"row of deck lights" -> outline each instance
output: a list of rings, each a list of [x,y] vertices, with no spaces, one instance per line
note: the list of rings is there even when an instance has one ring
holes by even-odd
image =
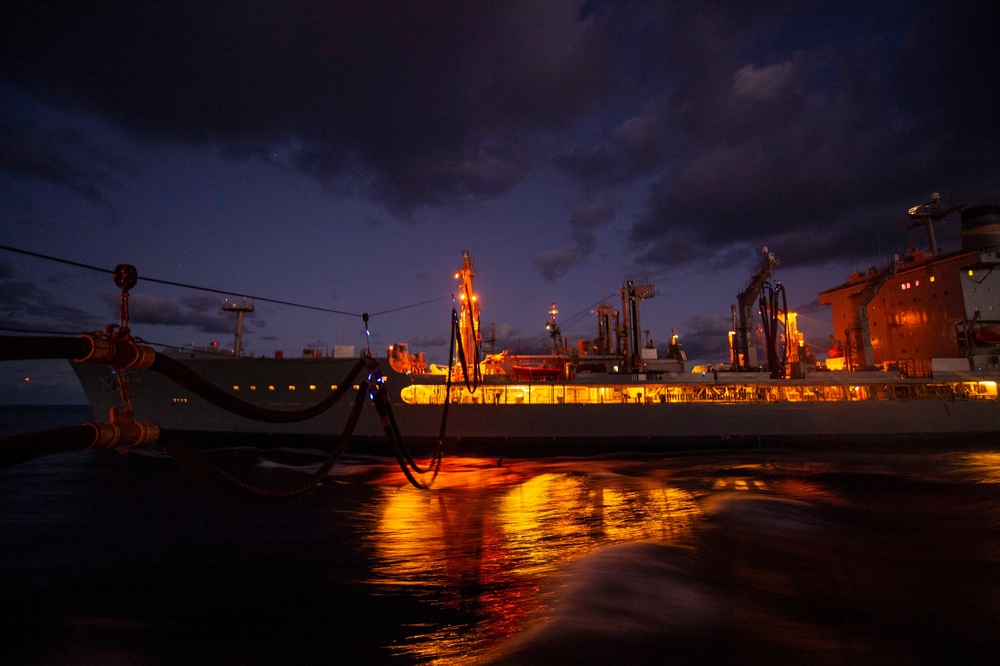
[[[313,391],[317,390],[317,385],[309,385],[308,390]],[[289,385],[288,388],[289,391],[294,391],[298,388],[294,385]],[[249,388],[250,391],[256,391],[258,387],[255,385],[250,385]],[[276,390],[276,387],[273,385],[268,385],[267,390],[272,391]],[[232,388],[235,391],[239,391],[241,386],[237,385],[233,385]],[[331,385],[329,390],[336,390],[336,385]]]

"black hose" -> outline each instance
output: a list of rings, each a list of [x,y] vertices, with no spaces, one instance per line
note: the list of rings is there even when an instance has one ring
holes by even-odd
[[[427,490],[436,478],[442,460],[438,455],[427,472],[433,470],[433,476],[430,482],[425,484],[417,480],[413,474],[413,470],[421,474],[427,473],[418,468],[412,460],[401,439],[397,438],[398,429],[394,425],[390,410],[388,397],[380,386],[374,399],[377,411],[382,421],[384,433],[393,447],[394,454],[401,470],[409,482],[415,487],[422,490]]]
[[[337,462],[345,450],[356,427],[367,392],[366,387],[360,390],[341,436],[326,462],[303,484],[293,489],[278,491],[249,485],[228,474],[177,436],[165,431],[160,432],[160,444],[181,466],[195,477],[232,494],[268,500],[281,500],[299,495],[321,481]],[[172,358],[156,352],[150,368],[211,403],[232,413],[256,420],[274,423],[293,423],[309,419],[327,410],[343,396],[366,364],[366,359],[359,359],[331,395],[311,407],[291,412],[266,409],[234,397]],[[92,447],[99,440],[99,433],[92,424],[77,426],[22,435],[0,440],[0,469],[41,456]],[[89,357],[94,348],[93,340],[82,337],[11,336],[1,338],[0,360],[22,360],[56,358],[79,359]],[[426,490],[429,486],[416,481],[410,470],[423,474],[433,472],[432,483],[440,469],[450,393],[452,366],[449,362],[446,399],[437,450],[427,470],[418,466],[404,444],[387,395],[381,385],[376,392],[375,399],[377,410],[382,419],[386,436],[392,444],[400,468],[415,487]],[[453,312],[452,340],[457,337],[457,314]]]
[[[352,387],[354,380],[365,365],[365,359],[359,359],[336,389],[327,398],[303,410],[291,411],[272,410],[246,402],[219,388],[171,357],[158,353],[149,369],[163,375],[198,396],[219,407],[237,415],[259,421],[273,423],[294,423],[310,419],[324,412],[334,404]]]
[[[2,336],[0,340],[0,360],[76,359],[84,358],[92,351],[93,343],[87,339],[79,337],[33,336]]]
[[[466,386],[470,393],[474,393],[478,387],[481,380],[479,365],[478,346],[474,349],[473,376],[470,378],[469,368],[465,357],[464,345],[462,341],[462,336],[458,334],[457,341],[458,357],[462,368]],[[457,312],[453,308],[453,326],[457,329],[459,325]],[[451,373],[451,360],[449,363],[449,378]]]
[[[362,387],[358,393],[348,419],[336,445],[322,466],[303,483],[291,489],[279,490],[268,489],[248,484],[230,475],[189,445],[182,439],[171,433],[162,433],[159,441],[163,449],[184,469],[194,477],[232,496],[271,501],[278,501],[292,498],[302,494],[322,481],[339,460],[348,445],[360,416],[366,395],[366,388]]]
[[[769,373],[771,378],[777,379],[784,377],[784,370],[787,363],[787,341],[780,361],[777,352],[778,326],[780,316],[783,312],[787,320],[787,300],[784,286],[780,283],[773,287],[768,281],[760,295],[759,304],[766,349]]]
[[[387,431],[387,435],[391,441],[395,443],[399,451],[409,468],[422,475],[434,470],[436,476],[436,466],[439,466],[442,455],[442,440],[438,440],[438,446],[429,466],[425,469],[420,467],[415,461],[405,445],[396,420],[391,407],[391,403],[386,395],[384,404],[386,417],[388,418],[388,426],[391,431]]]
[[[452,376],[454,367],[454,356],[450,356],[446,380],[445,400],[443,405],[442,418],[436,450],[427,468],[422,468],[416,463],[405,444],[392,410],[391,403],[383,388],[379,387],[375,397],[375,404],[383,423],[383,428],[388,440],[392,443],[395,456],[400,467],[409,482],[418,489],[429,489],[439,472],[442,461],[449,406],[451,401]],[[455,346],[457,337],[459,346],[459,358],[464,359],[461,348],[461,337],[458,333],[459,324],[457,313],[453,308],[450,348]],[[434,473],[429,482],[423,484],[412,475],[411,470],[421,475]]]
[[[452,374],[454,367],[454,357],[449,355],[449,364],[446,377],[445,392],[445,398],[443,407],[442,418],[436,449],[428,468],[424,469],[417,465],[403,442],[403,438],[392,410],[391,400],[385,399],[385,411],[394,436],[403,457],[409,466],[416,472],[422,475],[434,470],[435,477],[440,466],[443,450],[449,406],[451,400]],[[451,337],[449,349],[454,348],[458,329],[458,319],[457,314],[453,308],[452,318]]]
[[[320,402],[305,409],[294,411],[271,410],[246,402],[219,388],[171,357],[155,352],[155,357],[149,369],[161,374],[209,402],[235,414],[259,421],[274,423],[294,423],[310,419],[326,411],[348,391],[366,362],[360,358],[347,376],[329,396]],[[85,337],[23,336],[0,336],[0,360],[83,359],[90,355],[94,347],[93,341]]]
[[[42,456],[87,448],[93,445],[97,438],[97,432],[93,425],[80,425],[13,436],[0,440],[0,468],[6,468]]]

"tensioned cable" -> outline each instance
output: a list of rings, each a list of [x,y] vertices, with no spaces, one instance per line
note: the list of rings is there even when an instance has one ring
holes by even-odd
[[[619,292],[614,292],[590,306],[582,310],[559,322],[560,327],[575,325],[579,321],[585,316],[589,314],[598,306],[617,294]],[[541,344],[546,337],[550,337],[548,333],[542,333],[526,340],[520,343],[526,347],[530,347]]]
[[[382,315],[391,313],[440,301],[450,297],[443,296],[408,305],[398,307],[369,314],[370,317]]]
[[[0,325],[0,331],[29,334],[59,336],[69,336],[73,337],[81,335],[79,330],[73,331],[60,331],[36,329],[29,329],[9,327]],[[164,348],[168,348],[175,349],[179,351],[185,351],[185,347],[177,345],[145,340],[137,336],[133,336],[135,341],[143,344],[154,345]],[[232,355],[227,352],[218,352],[219,356],[231,357]],[[214,352],[204,350],[198,350],[202,354],[210,354]]]
[[[255,295],[228,291],[155,278],[139,276],[139,279],[154,283],[244,298],[249,298],[253,300],[355,317],[362,318],[363,314],[269,298]],[[103,273],[114,274],[113,270],[99,267],[4,245],[0,245],[0,249],[21,254]],[[417,303],[381,311],[369,315],[369,317],[387,314],[446,299],[446,296]]]
[[[0,326],[0,331],[3,331],[17,333],[25,333],[45,335],[61,335],[72,336],[79,335],[79,331],[73,332],[32,329],[17,328],[2,326]]]

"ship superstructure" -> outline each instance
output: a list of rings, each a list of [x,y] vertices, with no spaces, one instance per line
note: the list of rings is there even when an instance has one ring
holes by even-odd
[[[820,303],[832,306],[836,358],[841,358],[846,370],[895,370],[911,376],[931,377],[936,366],[940,369],[967,370],[1000,367],[1000,206],[985,205],[962,210],[962,246],[960,250],[943,254],[911,248],[907,253],[895,257],[881,267],[872,267],[865,274],[855,273],[843,284],[819,294]]]

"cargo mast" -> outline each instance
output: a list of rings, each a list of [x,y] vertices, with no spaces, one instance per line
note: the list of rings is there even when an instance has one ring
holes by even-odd
[[[231,302],[227,299],[223,302],[222,311],[237,312],[237,320],[234,338],[233,354],[236,356],[242,356],[242,344],[244,317],[246,312],[254,312],[254,302],[248,304],[245,297],[241,303],[235,302]]]

